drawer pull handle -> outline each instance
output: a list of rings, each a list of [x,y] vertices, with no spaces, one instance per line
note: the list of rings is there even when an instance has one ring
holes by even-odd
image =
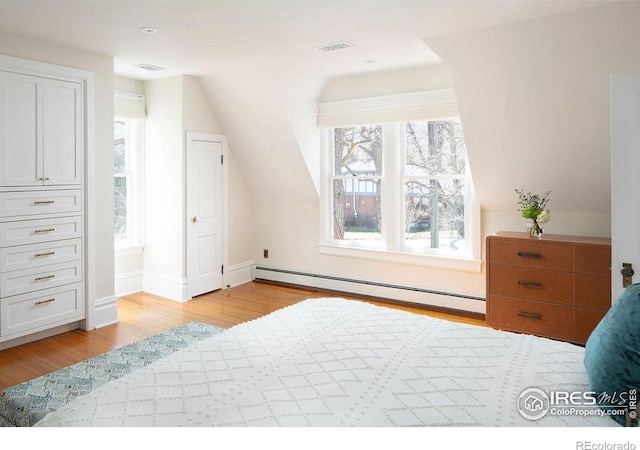
[[[55,228],[50,228],[48,229],[43,229],[35,230],[34,233],[46,233],[55,231]]]
[[[56,300],[55,298],[50,298],[50,299],[39,301],[34,304],[37,306],[45,304],[50,303]]]
[[[543,317],[539,314],[531,313],[520,311],[519,311],[517,315],[520,317],[528,318],[537,320],[541,320],[542,318]]]
[[[47,276],[35,278],[34,281],[41,281],[55,278],[55,275],[47,275]]]
[[[537,289],[542,288],[542,283],[526,281],[520,281],[519,279],[518,284],[519,285],[524,287],[539,288]]]
[[[47,200],[45,201],[35,201],[34,204],[35,205],[54,204],[56,202],[53,200]]]
[[[538,253],[524,252],[519,252],[516,254],[520,257],[527,258],[541,258],[542,256],[542,255]]]
[[[36,258],[48,256],[55,255],[55,252],[46,252],[48,253],[43,253],[35,254],[34,257],[36,257]]]

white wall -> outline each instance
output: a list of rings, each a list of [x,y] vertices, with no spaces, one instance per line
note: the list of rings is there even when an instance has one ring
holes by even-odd
[[[158,276],[172,283],[181,283],[184,276],[184,197],[182,107],[182,75],[145,82],[145,87],[147,114],[145,128],[145,247],[143,260],[145,275]]]
[[[406,93],[449,88],[453,87],[453,79],[449,67],[444,64],[437,65],[409,67],[398,70],[387,70],[336,78],[328,80],[323,89],[320,101],[325,102],[347,100]]]
[[[114,91],[127,93],[144,95],[144,83],[143,81],[120,76],[114,76]]]
[[[426,39],[427,44],[451,67],[478,199],[483,207],[485,235],[503,229],[523,231],[524,222],[517,213],[514,187],[540,193],[551,191],[551,221],[545,228],[550,233],[610,236],[610,75],[616,73],[640,70],[640,28],[637,23],[640,12],[640,2],[620,2],[574,12],[462,34]]]
[[[239,266],[248,266],[243,279],[248,280],[248,267],[252,261],[252,249],[254,228],[253,211],[253,200],[237,161],[233,146],[230,145],[227,157],[228,180],[227,193],[229,206],[228,217],[228,263],[231,270]],[[223,129],[211,108],[204,93],[199,78],[192,76],[183,76],[183,130],[187,131],[217,134],[224,134]]]
[[[143,287],[145,291],[180,301],[186,300],[185,207],[185,178],[186,132],[225,134],[208,103],[197,78],[192,76],[183,75],[144,82],[147,105],[145,167],[145,247],[143,261]],[[227,157],[229,185],[228,189],[229,213],[228,260],[231,267],[240,265],[245,275],[237,274],[234,280],[248,281],[253,237],[253,202],[231,149]]]
[[[231,147],[228,154],[228,200],[229,206],[228,229],[228,248],[229,254],[228,263],[231,270],[253,263],[254,244],[255,236],[254,201]]]
[[[28,59],[91,71],[94,73],[94,102],[93,106],[94,130],[93,143],[94,147],[93,162],[87,171],[91,178],[93,189],[89,194],[93,200],[88,213],[95,226],[95,232],[86,236],[87,242],[94,251],[90,258],[95,258],[95,267],[87,273],[87,281],[89,285],[89,308],[97,311],[93,325],[99,325],[115,320],[113,226],[113,59],[106,56],[82,52],[12,35],[0,33],[0,54]],[[102,310],[108,311],[103,315]]]

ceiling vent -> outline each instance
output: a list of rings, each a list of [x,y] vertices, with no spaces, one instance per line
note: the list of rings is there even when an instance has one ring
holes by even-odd
[[[144,70],[151,71],[158,71],[165,70],[164,68],[145,63],[142,63],[135,66],[136,67]]]
[[[341,41],[342,42],[338,42],[318,47],[319,50],[326,52],[330,52],[347,48],[355,46],[352,44],[347,42]]]

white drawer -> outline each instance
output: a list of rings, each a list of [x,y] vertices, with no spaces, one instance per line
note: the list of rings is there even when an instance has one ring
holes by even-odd
[[[77,238],[82,236],[82,216],[73,216],[53,219],[45,219],[22,221],[0,223],[0,247],[38,243],[66,239]]]
[[[19,246],[0,248],[0,272],[6,272],[43,266],[53,264],[74,261],[82,258],[82,238],[72,239]]]
[[[0,297],[6,297],[49,288],[82,281],[82,260],[58,264],[53,264],[45,266],[0,273]]]
[[[52,190],[50,191],[5,192],[0,192],[0,218],[5,218],[44,214],[54,214],[78,212],[82,210],[82,190]]]
[[[84,294],[83,283],[75,284],[2,299],[0,301],[0,336],[4,337],[17,334],[25,334],[25,332],[33,332],[84,318]]]

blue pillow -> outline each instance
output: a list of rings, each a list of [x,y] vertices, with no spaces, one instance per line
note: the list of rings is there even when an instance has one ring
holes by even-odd
[[[617,405],[621,402],[628,406],[630,397],[634,397],[634,390],[637,397],[640,390],[640,284],[633,284],[627,288],[613,305],[602,320],[596,327],[588,339],[585,348],[584,362],[591,388],[598,396],[599,404],[602,409],[612,409],[612,404]],[[611,418],[622,425],[627,425],[627,417],[613,414]],[[640,412],[640,407],[630,413],[632,419],[634,415],[637,425],[637,416]]]

